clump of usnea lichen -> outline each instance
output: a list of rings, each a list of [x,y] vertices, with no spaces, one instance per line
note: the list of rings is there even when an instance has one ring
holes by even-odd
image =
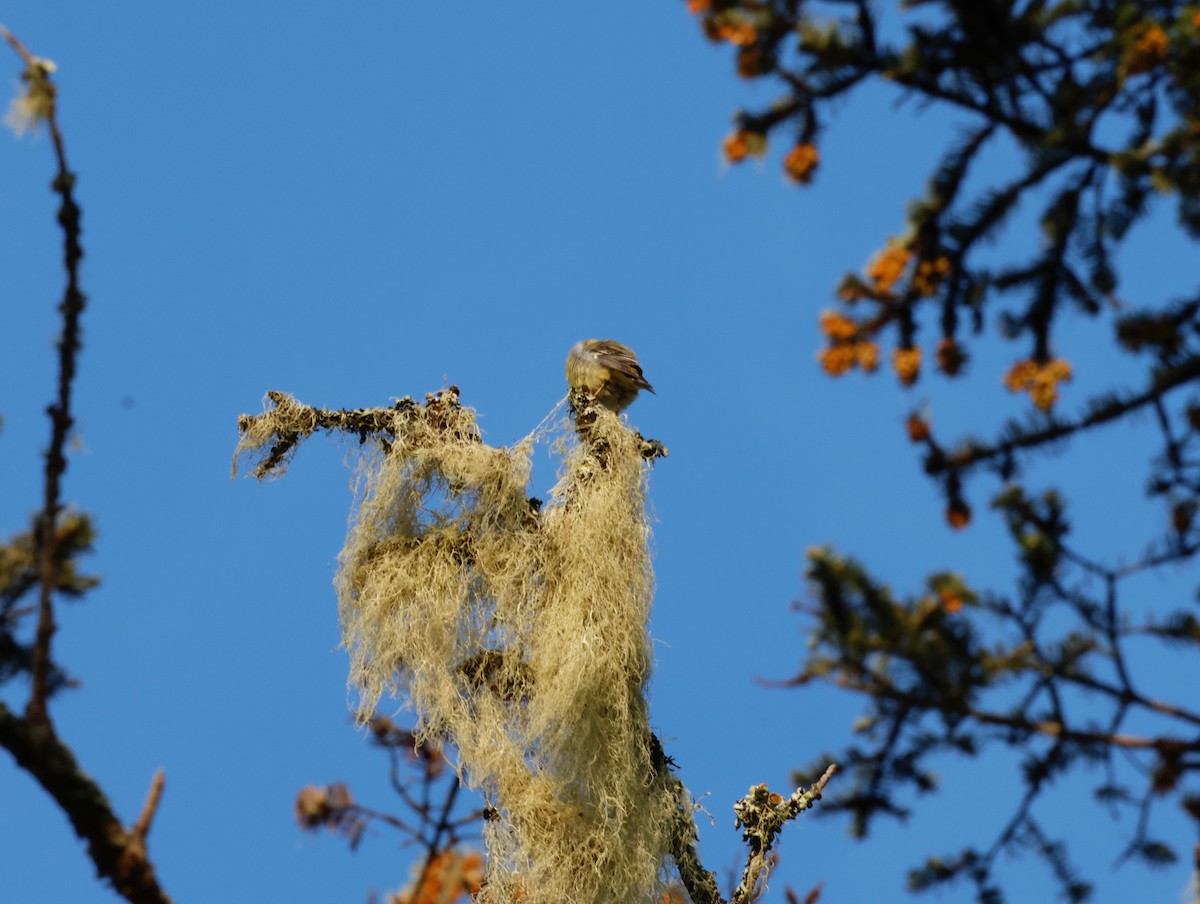
[[[431,397],[425,406],[402,402],[391,409],[330,413],[366,421],[330,424],[286,396],[273,395],[274,409],[244,421],[239,454],[255,455],[282,464],[291,443],[323,425],[359,432],[364,444],[359,497],[336,579],[344,641],[351,658],[350,681],[359,694],[358,718],[369,719],[385,694],[399,696],[415,709],[420,737],[457,749],[460,771],[498,813],[485,827],[490,873],[479,899],[486,902],[645,904],[659,895],[677,799],[652,762],[646,696],[651,660],[647,625],[653,590],[645,496],[645,442],[606,409],[590,412],[583,442],[563,430],[561,476],[545,507],[528,497],[533,436],[507,449],[484,444],[473,413],[450,390]]]

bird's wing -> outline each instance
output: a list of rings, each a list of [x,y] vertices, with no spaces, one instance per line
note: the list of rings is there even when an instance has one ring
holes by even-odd
[[[599,341],[592,349],[598,363],[607,368],[621,373],[629,377],[640,388],[645,389],[653,393],[654,389],[645,378],[641,367],[631,349],[617,342],[605,341]]]

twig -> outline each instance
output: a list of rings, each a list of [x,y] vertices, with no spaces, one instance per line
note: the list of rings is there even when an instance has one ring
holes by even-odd
[[[51,723],[20,718],[0,702],[0,744],[12,754],[17,764],[34,778],[60,806],[78,836],[87,842],[89,855],[101,877],[111,882],[116,891],[133,904],[170,904],[170,898],[158,884],[154,867],[146,855],[144,837],[137,834],[140,824],[147,832],[161,786],[156,794],[153,784],[143,815],[130,831],[124,828],[101,789],[80,767],[73,753],[56,734]],[[156,775],[155,784],[162,784]]]
[[[47,410],[51,420],[51,440],[45,456],[43,504],[35,524],[33,550],[40,588],[34,641],[30,657],[31,693],[22,719],[0,702],[0,744],[12,754],[18,766],[33,776],[64,812],[78,836],[87,842],[89,855],[100,876],[132,904],[169,904],[170,899],[157,882],[154,867],[146,855],[145,840],[162,794],[164,777],[161,771],[155,775],[143,811],[131,829],[125,829],[102,790],[80,767],[72,751],[58,736],[46,710],[55,671],[51,655],[51,642],[56,629],[52,597],[71,575],[63,566],[64,534],[60,534],[61,482],[67,467],[66,442],[74,423],[71,411],[72,392],[81,342],[80,320],[87,300],[79,286],[79,263],[84,253],[81,243],[81,211],[74,198],[75,177],[68,166],[64,142],[56,119],[55,88],[48,77],[53,65],[32,55],[10,31],[0,24],[0,35],[24,61],[26,80],[43,93],[37,119],[48,123],[58,167],[51,186],[61,200],[57,215],[63,236],[63,261],[67,281],[58,309],[63,321],[58,343],[57,397]]]
[[[452,848],[456,842],[452,824],[449,820],[449,815],[461,787],[459,781],[455,780],[450,785],[434,830],[433,837],[425,840],[426,854],[421,871],[412,887],[418,891],[424,887],[435,860],[439,857],[444,849]],[[423,821],[427,821],[427,814],[422,814]],[[428,790],[429,784],[428,779],[424,785]]]
[[[1200,741],[1186,742],[1170,737],[1151,738],[1125,734],[1116,734],[1100,731],[1083,731],[1069,728],[1059,721],[1049,720],[1034,720],[972,709],[968,711],[971,717],[982,724],[1000,726],[1034,734],[1040,734],[1050,738],[1069,740],[1074,742],[1102,744],[1131,750],[1142,749],[1162,750],[1167,749],[1200,750]]]
[[[753,899],[768,863],[770,852],[784,823],[815,805],[838,767],[832,763],[808,790],[798,789],[788,798],[769,792],[765,785],[754,786],[746,797],[734,805],[738,825],[744,827],[743,837],[750,849],[740,882],[730,897],[730,904],[743,904]],[[696,850],[697,833],[690,800],[686,789],[680,780],[668,771],[665,762],[659,766],[659,773],[668,783],[679,801],[671,837],[671,851],[683,885],[694,904],[727,904],[720,892],[715,873],[705,869]]]
[[[770,793],[765,785],[755,786],[734,808],[738,825],[744,827],[743,838],[750,848],[741,879],[730,900],[732,904],[743,904],[754,900],[760,891],[769,863],[769,855],[784,824],[815,805],[819,801],[826,786],[837,770],[837,764],[830,764],[819,779],[808,790],[796,789],[789,798]]]
[[[35,61],[33,55],[24,47],[23,43],[4,26],[0,24],[0,35],[14,50],[22,59],[26,66],[32,65]]]
[[[991,446],[971,446],[953,453],[951,457],[956,470],[962,472],[977,464],[1007,455],[1016,449],[1036,448],[1085,430],[1111,422],[1147,405],[1155,404],[1166,392],[1200,378],[1200,356],[1192,356],[1165,370],[1154,375],[1148,387],[1140,393],[1098,409],[1076,421],[1058,422],[1040,430],[998,442]]]
[[[698,838],[690,800],[686,788],[678,778],[664,771],[664,775],[671,784],[678,802],[678,807],[671,833],[671,852],[679,872],[681,880],[693,904],[724,904],[716,878],[716,874],[704,868],[696,848]]]
[[[306,406],[283,392],[269,391],[265,394],[273,407],[258,415],[241,415],[238,419],[238,428],[242,438],[235,450],[231,477],[236,475],[240,457],[254,453],[261,459],[249,472],[260,480],[272,474],[281,472],[287,460],[301,442],[318,430],[335,431],[358,435],[361,443],[369,437],[387,438],[394,435],[397,423],[397,414],[413,418],[437,419],[443,412],[459,409],[459,389],[455,385],[444,390],[427,395],[425,406],[419,406],[410,396],[398,400],[391,407],[335,410]]]
[[[165,773],[164,769],[158,769],[154,776],[140,815],[131,828],[131,833],[144,844],[161,799],[165,784]]]
[[[51,105],[46,118],[59,168],[51,187],[62,198],[57,218],[63,232],[63,258],[68,281],[59,308],[63,318],[62,334],[58,342],[57,400],[47,409],[52,423],[51,442],[46,454],[43,507],[38,519],[36,536],[39,564],[40,591],[37,623],[31,665],[32,690],[25,714],[30,720],[45,721],[48,680],[51,670],[51,641],[56,629],[53,608],[53,594],[59,579],[58,544],[56,525],[61,506],[61,478],[66,469],[65,444],[74,422],[71,412],[72,389],[80,343],[80,318],[87,299],[79,287],[78,264],[83,255],[80,221],[81,212],[73,197],[75,177],[68,167],[64,142],[57,123],[55,107]],[[29,71],[40,63],[9,30],[0,25],[0,34],[21,58]],[[50,79],[44,71],[41,77]]]

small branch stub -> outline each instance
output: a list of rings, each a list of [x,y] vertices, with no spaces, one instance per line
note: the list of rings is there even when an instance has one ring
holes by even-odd
[[[165,785],[165,772],[162,768],[155,773],[142,810],[138,818],[131,828],[131,833],[137,838],[140,843],[144,844],[160,802]]]

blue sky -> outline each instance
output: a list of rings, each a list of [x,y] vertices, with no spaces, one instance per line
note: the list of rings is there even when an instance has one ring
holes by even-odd
[[[350,504],[344,445],[318,438],[303,449],[285,479],[266,485],[227,476],[237,414],[257,411],[268,388],[333,408],[367,406],[457,383],[494,444],[517,442],[563,397],[562,359],[585,336],[614,337],[635,347],[656,390],[629,410],[631,422],[672,452],[652,473],[657,583],[653,723],[716,821],[701,832],[707,866],[724,871],[739,854],[730,805],[759,781],[787,793],[789,769],[846,743],[858,701],[826,689],[764,690],[754,680],[792,675],[803,649],[802,621],[788,605],[803,594],[803,550],[825,542],[864,561],[899,591],[915,589],[926,572],[952,566],[975,585],[1003,588],[1014,569],[1002,525],[984,511],[991,485],[972,487],[977,524],[954,535],[901,430],[907,408],[926,399],[943,434],[987,430],[1022,407],[998,378],[1022,352],[989,338],[966,381],[925,380],[907,393],[886,373],[829,381],[815,365],[816,319],[840,278],[903,228],[903,202],[922,187],[931,155],[954,124],[872,91],[848,103],[824,142],[818,183],[801,191],[782,179],[777,147],[764,162],[726,169],[717,153],[734,109],[770,101],[772,90],[736,79],[729,50],[707,44],[679,2],[621,2],[602,4],[14,4],[3,20],[35,53],[57,61],[61,120],[84,214],[85,341],[66,499],[95,514],[101,534],[91,567],[105,582],[80,605],[61,606],[56,655],[84,684],[54,706],[58,728],[128,821],[134,819],[155,768],[167,769],[167,791],[150,839],[161,880],[177,900],[363,901],[368,888],[398,889],[412,857],[380,830],[352,856],[338,839],[301,834],[291,816],[300,786],[346,780],[363,803],[389,809],[385,762],[350,725],[332,579]],[[19,531],[37,505],[60,277],[49,140],[0,136],[0,269],[5,283],[6,351],[0,359],[2,530]],[[901,899],[904,870],[923,855],[991,841],[1017,792],[1013,773],[987,757],[973,764],[946,763],[943,788],[904,827],[885,825],[866,846],[847,839],[842,821],[802,819],[787,830],[771,901],[823,879],[828,902]],[[6,758],[0,765],[0,864],[12,902],[110,902],[60,813]],[[1046,461],[1033,485],[1062,479],[1079,492],[1116,487],[1104,504],[1078,497],[1079,534],[1108,556],[1134,555],[1165,516],[1140,500],[1146,444],[1135,428],[1115,427],[1097,447]],[[1113,824],[1070,782],[1048,816],[1076,839],[1072,851],[1104,902],[1178,899],[1187,870],[1110,869],[1133,824]],[[1180,243],[1166,221],[1136,235],[1124,257],[1131,303],[1149,303],[1187,286]],[[1065,404],[1126,367],[1090,341],[1105,329],[1078,322],[1067,335],[1078,376]],[[1015,864],[1013,898],[1050,899],[1043,872]],[[1197,685],[1195,657],[1159,674]],[[548,466],[535,475],[535,494],[554,483]],[[1146,592],[1178,591],[1167,575]],[[17,58],[0,59],[15,88]],[[937,899],[970,900],[965,887]]]

